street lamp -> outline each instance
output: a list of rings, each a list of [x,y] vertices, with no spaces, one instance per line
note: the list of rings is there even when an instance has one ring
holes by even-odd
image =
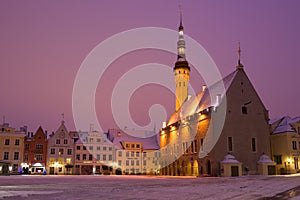
[[[57,175],[57,172],[58,162],[56,162],[54,163],[55,175]]]

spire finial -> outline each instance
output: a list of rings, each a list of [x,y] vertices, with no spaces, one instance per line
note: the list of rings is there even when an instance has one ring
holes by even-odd
[[[64,121],[64,113],[60,114],[62,115],[62,121],[61,121],[63,125]]]
[[[240,40],[238,40],[238,64],[236,68],[238,69],[242,69],[243,67],[243,65],[241,63],[241,59],[240,61],[241,57],[241,53]]]
[[[182,19],[182,7],[183,6],[179,5],[180,17],[180,23],[179,30],[183,30]]]
[[[241,65],[240,61],[241,55],[240,41],[239,39],[238,42],[238,65]]]

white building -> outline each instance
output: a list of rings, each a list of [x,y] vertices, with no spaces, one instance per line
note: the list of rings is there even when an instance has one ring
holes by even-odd
[[[90,174],[110,174],[114,173],[115,159],[114,145],[108,140],[105,134],[97,131],[91,131],[87,132],[78,132],[79,139],[75,142],[75,174],[87,175]]]

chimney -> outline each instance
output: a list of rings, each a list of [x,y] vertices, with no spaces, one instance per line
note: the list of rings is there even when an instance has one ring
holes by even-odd
[[[216,106],[219,106],[221,102],[221,94],[217,94],[216,97]]]
[[[93,132],[94,130],[94,124],[90,124],[90,132]]]

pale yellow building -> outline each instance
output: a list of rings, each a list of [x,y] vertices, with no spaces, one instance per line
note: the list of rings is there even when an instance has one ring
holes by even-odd
[[[17,131],[13,128],[8,126],[10,125],[6,123],[0,126],[0,174],[16,174],[20,172],[21,170],[21,164],[23,160],[24,146],[24,141],[26,133],[26,127],[21,131]]]
[[[159,174],[159,148],[158,141],[156,135],[144,138],[140,137],[136,137],[129,135],[123,131],[118,129],[110,129],[108,133],[108,138],[112,141],[115,146],[115,153],[116,160],[115,158],[116,168],[116,174],[141,174],[154,175]]]
[[[292,118],[285,116],[280,119],[272,120],[270,121],[271,129],[271,134],[270,138],[271,146],[272,159],[276,162],[276,166],[277,174],[283,174],[300,173],[299,164],[300,166],[300,117]]]

